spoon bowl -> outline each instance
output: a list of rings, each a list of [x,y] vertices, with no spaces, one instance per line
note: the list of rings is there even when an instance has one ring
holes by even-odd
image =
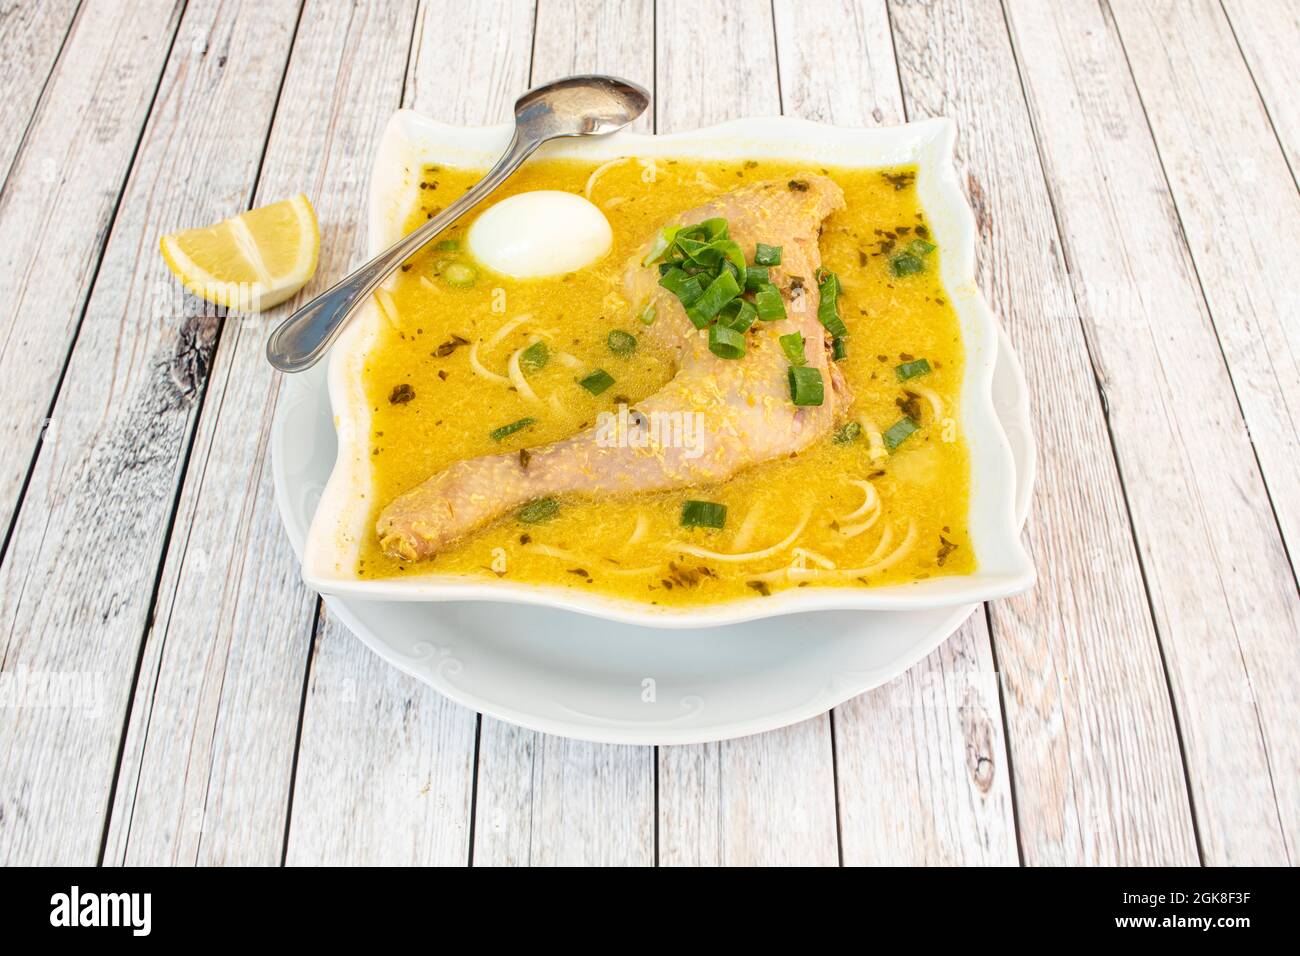
[[[267,342],[267,357],[272,365],[284,372],[299,372],[311,367],[321,358],[355,312],[396,268],[494,191],[543,143],[558,138],[607,135],[622,129],[642,115],[651,102],[648,92],[637,84],[616,77],[592,74],[561,78],[524,93],[515,103],[515,130],[507,150],[482,180],[447,208],[294,313],[273,331]]]
[[[650,99],[648,92],[638,85],[615,77],[596,75],[579,75],[561,79],[529,91],[519,97],[515,105],[516,126],[525,126],[536,135],[552,138],[609,134],[625,127],[641,115],[649,107]]]

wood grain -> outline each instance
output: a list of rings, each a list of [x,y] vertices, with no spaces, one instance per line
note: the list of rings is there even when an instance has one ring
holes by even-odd
[[[949,116],[958,124],[957,164],[977,221],[977,279],[1021,355],[1029,382],[1040,456],[1037,490],[1025,536],[1040,576],[1034,589],[1019,597],[990,604],[991,629],[1002,683],[1022,857],[1029,864],[1195,863],[1197,856],[1176,727],[1105,420],[1089,357],[1002,12],[996,3],[893,3],[891,18],[909,117]]]
[[[1218,337],[1279,526],[1293,563],[1300,561],[1300,328],[1296,293],[1277,281],[1300,256],[1300,195],[1220,4],[1212,1],[1120,0],[1110,4],[1160,160]]]
[[[124,755],[109,841],[110,858],[127,862],[278,863],[281,859],[304,678],[317,600],[304,586],[276,510],[267,444],[281,379],[264,359],[265,334],[300,302],[331,284],[363,252],[358,211],[364,208],[367,170],[388,111],[399,103],[416,4],[346,5],[310,0],[302,16],[253,201],[258,206],[305,190],[313,201],[322,226],[322,253],[317,275],[299,297],[266,315],[227,319],[222,325],[216,357],[177,511],[177,525],[158,588],[158,611],[149,634]],[[310,793],[318,763],[303,765]],[[340,790],[335,797],[360,795],[358,790]],[[318,803],[305,804],[309,821]],[[319,693],[328,709],[333,696]]]
[[[178,317],[176,287],[156,248],[159,234],[235,213],[247,204],[298,14],[298,3],[190,3],[162,82],[162,94],[146,129],[59,397],[0,572],[0,617],[5,629],[5,670],[93,674],[98,708],[90,710],[24,708],[0,712],[0,737],[12,741],[2,782],[5,810],[0,842],[7,859],[87,864],[97,857],[123,722],[190,432],[214,345],[215,323]],[[221,143],[221,149],[195,149],[196,143]],[[238,69],[225,68],[238,50]]]
[[[1286,863],[1289,836],[1278,815],[1295,822],[1294,789],[1279,791],[1278,779],[1296,766],[1295,751],[1271,754],[1293,731],[1294,680],[1300,675],[1300,599],[1251,445],[1148,126],[1112,24],[1098,7],[1011,2],[1007,12],[1080,305],[1103,393],[1178,714],[1204,860],[1214,864]]]
[[[659,825],[660,829],[660,862],[666,866],[835,866],[838,862],[834,767],[828,715],[824,715],[780,730],[743,738],[694,746],[660,747]]]
[[[1275,0],[1269,3],[1258,0],[1222,0],[1222,5],[1260,95],[1268,111],[1272,127],[1286,155],[1293,177],[1300,175],[1300,105],[1294,93],[1296,75],[1300,70],[1300,6],[1292,0]]]
[[[473,865],[647,866],[654,863],[654,748],[595,744],[529,731],[487,717],[483,718],[478,773],[478,796]]]
[[[7,179],[11,164],[18,151],[70,31],[79,6],[79,0],[50,0],[43,3],[14,3],[0,10],[0,88],[5,94],[0,100],[0,184]]]
[[[1211,3],[1119,3],[1111,4],[1209,310],[1294,571],[1300,558],[1300,334],[1296,294],[1275,278],[1289,273],[1300,254],[1300,196],[1220,5]],[[1269,615],[1242,649],[1267,766],[1267,778],[1254,767],[1255,802],[1248,812],[1268,812],[1268,794],[1259,792],[1267,784],[1274,800],[1287,861],[1294,864],[1300,841],[1300,742],[1294,717],[1295,688],[1300,680],[1300,653],[1296,645],[1297,617],[1283,576],[1278,574],[1279,600],[1258,610]],[[1239,858],[1240,807],[1222,806],[1223,818],[1203,836],[1214,859]],[[1207,735],[1221,722],[1217,711],[1200,720]],[[1261,859],[1280,860],[1275,844],[1265,839]],[[1192,776],[1193,792],[1198,794],[1210,765]],[[1243,602],[1235,616],[1250,616]],[[1235,592],[1239,586],[1229,578],[1226,589]]]
[[[1002,716],[985,615],[982,609],[938,650],[893,683],[847,702],[833,713],[842,853],[845,864],[1016,863],[1017,853]],[[783,108],[786,114],[850,127],[906,122],[886,4],[881,2],[838,2],[823,16],[807,17],[796,3],[780,2],[774,8]]]
[[[469,855],[476,715],[402,673],[364,647],[345,627],[322,611],[304,715],[286,857],[288,865],[465,865]]]
[[[48,427],[52,401],[67,362],[141,132],[178,23],[180,5],[174,0],[142,0],[128,4],[89,0],[81,13],[30,122],[14,120],[26,132],[12,143],[15,150],[0,200],[0,233],[6,238],[0,251],[0,442],[6,450],[0,461],[0,528],[10,529],[38,443]]]

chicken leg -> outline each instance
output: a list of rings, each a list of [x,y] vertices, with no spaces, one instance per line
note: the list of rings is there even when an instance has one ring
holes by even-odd
[[[637,404],[635,413],[552,444],[530,449],[528,457],[512,453],[459,461],[388,504],[376,523],[383,550],[392,557],[410,561],[429,558],[497,518],[533,500],[554,495],[599,496],[668,490],[722,481],[753,465],[797,452],[826,435],[850,401],[843,378],[830,360],[830,338],[817,319],[818,297],[815,275],[820,263],[818,240],[822,220],[844,205],[842,190],[826,176],[807,174],[793,180],[764,182],[730,192],[676,219],[686,225],[717,217],[727,218],[731,237],[749,252],[759,242],[783,247],[782,265],[770,268],[771,281],[781,290],[788,316],[785,320],[756,323],[747,335],[746,355],[736,361],[719,358],[708,349],[707,332],[694,328],[677,298],[657,284],[658,269],[641,265],[645,249],[631,259],[624,280],[629,302],[654,302],[657,318],[645,338],[676,356],[677,372],[662,390]],[[823,405],[797,407],[791,403],[785,357],[777,337],[796,331],[803,334],[808,365],[819,369],[827,385]],[[702,424],[691,442],[681,441],[691,423]]]

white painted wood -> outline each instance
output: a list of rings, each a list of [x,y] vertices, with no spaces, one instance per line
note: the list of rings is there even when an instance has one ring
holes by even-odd
[[[1110,423],[1179,716],[1203,856],[1211,864],[1287,863],[1297,815],[1295,775],[1297,748],[1293,690],[1300,679],[1300,599],[1167,185],[1113,25],[1097,6],[1009,3],[1010,28],[1038,134],[1099,381],[1110,409]]]
[[[41,3],[14,3],[0,10],[0,90],[5,91],[0,101],[0,184],[5,180],[48,80],[53,71],[78,9],[78,0],[51,0]]]
[[[1220,5],[1216,3],[1123,2],[1111,5],[1218,335],[1294,570],[1300,557],[1300,316],[1295,290],[1278,278],[1292,273],[1300,252],[1300,197]],[[1289,862],[1295,863],[1300,841],[1300,735],[1295,718],[1296,683],[1300,676],[1295,610],[1263,621],[1261,639],[1243,647],[1272,791]],[[1223,806],[1226,818],[1202,832],[1209,858],[1228,862],[1238,857],[1239,807]],[[1210,735],[1220,720],[1217,710],[1184,722],[1203,724],[1202,734]],[[1198,804],[1212,802],[1198,792],[1201,774],[1192,774]],[[1229,578],[1226,588],[1234,592],[1238,584]],[[1260,849],[1277,850],[1268,840]]]
[[[21,149],[12,158],[0,203],[0,385],[0,443],[6,450],[0,461],[0,528],[9,528],[78,325],[126,177],[179,16],[175,0],[141,0],[128,4],[89,0],[82,9],[31,122],[12,116],[17,132],[5,128],[4,142]]]
[[[279,863],[282,856],[294,754],[317,596],[305,588],[276,510],[267,445],[281,378],[264,359],[267,332],[299,303],[327,287],[362,254],[361,218],[369,164],[388,113],[399,104],[416,3],[350,6],[310,0],[302,15],[254,199],[255,206],[303,191],[313,200],[323,233],[318,274],[300,296],[267,315],[225,320],[177,511],[176,528],[158,590],[158,610],[150,632],[124,754],[109,837],[108,858],[129,863]],[[306,804],[308,819],[364,791],[340,789]],[[298,771],[310,793],[320,764],[312,759]],[[348,713],[330,694],[321,693],[326,715]],[[349,751],[346,762],[364,766],[364,750]],[[342,679],[326,672],[327,686]]]
[[[403,104],[449,124],[486,125],[511,121],[513,102],[528,86],[535,8],[533,0],[504,0],[494,3],[466,3],[461,0],[426,0],[419,9],[409,63]]]
[[[991,651],[983,607],[966,625],[928,658],[891,683],[836,708],[834,716],[843,857],[846,865],[1018,865],[1018,851],[997,673]]]
[[[834,771],[829,716],[822,716],[769,733],[703,745],[662,747],[659,751],[659,800],[660,864],[667,866],[835,866],[838,862]]]
[[[1016,864],[1017,850],[1001,709],[985,617],[982,608],[945,645],[890,685],[847,702],[833,713],[842,853],[845,864]],[[902,123],[905,118],[886,4],[881,0],[867,3],[839,2],[820,16],[809,16],[797,3],[779,2],[774,7],[784,113],[850,127]]]
[[[654,862],[654,748],[619,747],[557,738],[511,726],[485,716],[482,723],[474,855],[474,865],[564,864],[571,865],[648,865]],[[574,72],[610,71],[651,87],[654,79],[653,45],[645,41],[653,33],[653,4],[644,0],[601,3],[594,0],[541,0],[537,14],[530,79],[506,96],[507,105],[525,85],[534,85]],[[638,123],[646,131],[648,119]]]
[[[1300,256],[1300,194],[1218,0],[1137,0],[1120,0],[1111,6],[1192,256],[1212,316],[1257,457],[1293,564],[1300,560],[1300,303],[1290,284],[1281,281]]]
[[[468,859],[476,715],[397,670],[364,647],[342,624],[322,610],[303,722],[286,859],[289,865],[465,865]]]
[[[977,279],[1024,361],[1032,395],[1040,457],[1037,490],[1026,534],[1040,576],[1035,588],[1023,596],[990,604],[991,628],[1001,674],[1022,857],[1029,864],[1196,863],[1197,853],[1168,691],[1104,419],[1001,9],[995,1],[973,3],[894,3],[891,19],[909,117],[950,116],[958,126],[957,163],[977,220]]]
[[[159,234],[232,214],[246,204],[262,152],[298,12],[297,2],[193,2],[188,6],[98,274],[72,358],[0,571],[0,612],[6,672],[78,673],[90,676],[98,705],[94,710],[21,708],[0,709],[0,738],[8,742],[0,793],[5,809],[0,838],[3,861],[89,863],[98,855],[128,699],[197,403],[210,360],[216,323],[178,318],[180,295],[157,249]],[[134,28],[149,35],[158,24],[135,23]],[[183,712],[163,715],[164,720],[190,720]],[[74,156],[95,155],[83,147],[71,151]],[[129,26],[105,24],[109,34]]]
[[[856,126],[897,125],[905,121],[886,0],[829,0],[812,16],[806,5],[792,0],[774,0],[773,12],[783,114],[827,123]]]
[[[646,866],[654,863],[654,748],[595,744],[529,731],[485,717],[482,723],[478,775],[478,795],[473,862],[477,866],[557,865],[574,866]]]
[[[778,115],[780,107],[771,5],[753,0],[739,3],[710,0],[695,4],[684,0],[656,0],[656,132],[665,133],[683,131],[744,117]]]
[[[1267,108],[1273,128],[1285,151],[1293,176],[1300,175],[1300,104],[1295,95],[1295,78],[1300,69],[1300,6],[1292,0],[1222,0],[1222,5],[1259,92]]]

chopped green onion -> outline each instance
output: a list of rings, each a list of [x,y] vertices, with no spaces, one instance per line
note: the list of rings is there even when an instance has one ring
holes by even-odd
[[[806,364],[806,358],[803,335],[797,331],[779,337],[779,342],[784,353],[792,365],[801,366]]]
[[[725,525],[727,509],[725,505],[712,502],[693,500],[687,500],[683,505],[679,524],[684,527],[701,527],[715,529],[722,529]]]
[[[657,317],[657,312],[656,307],[652,301],[643,308],[638,317],[641,322],[647,326],[653,325]]]
[[[861,424],[855,421],[850,421],[837,430],[833,438],[833,443],[841,445],[849,444],[857,440],[863,430]]]
[[[698,224],[698,228],[702,228],[708,235],[711,240],[724,239],[729,238],[729,228],[728,221],[724,218],[716,217],[705,220]]]
[[[891,257],[890,264],[891,270],[896,278],[921,273],[927,268],[924,258],[936,249],[936,245],[923,238],[917,237],[910,242],[905,250]]]
[[[746,346],[744,334],[721,324],[715,324],[709,327],[709,349],[717,356],[724,359],[739,359],[745,354]]]
[[[628,356],[636,350],[638,343],[636,337],[622,330],[611,330],[607,337],[607,345],[612,352],[620,356]]]
[[[549,351],[545,342],[539,340],[528,347],[521,352],[519,362],[521,370],[530,371],[536,371],[545,367],[549,360]]]
[[[441,276],[448,284],[458,288],[465,288],[473,285],[477,277],[477,271],[472,267],[466,264],[458,262],[452,262],[444,267],[441,272]]]
[[[560,507],[558,501],[554,498],[543,498],[532,502],[521,509],[517,514],[518,520],[525,523],[534,524],[543,522],[552,519],[559,513]]]
[[[832,338],[832,357],[833,361],[840,361],[847,357],[848,353],[847,346],[847,339],[843,336],[838,336]]]
[[[598,396],[610,387],[616,381],[604,369],[597,369],[578,381],[578,384],[594,396]]]
[[[537,419],[530,417],[526,417],[512,423],[496,428],[490,432],[491,439],[498,442],[515,433],[536,423]]]
[[[454,239],[448,239],[437,242],[434,248],[438,251],[458,251],[460,247],[459,241]]]
[[[700,245],[687,254],[692,260],[707,267],[718,267],[725,261],[732,265],[743,274],[746,267],[743,251],[737,242],[729,239],[716,239],[708,243]]]
[[[648,266],[658,260],[668,251],[676,236],[679,227],[665,227],[656,238],[650,249],[642,261],[642,266]]]
[[[819,296],[818,318],[822,325],[834,336],[845,336],[849,331],[840,316],[837,302],[840,291],[838,276],[829,270],[821,269],[818,273]]]
[[[883,434],[883,439],[887,448],[892,452],[913,433],[920,428],[910,417],[904,417],[889,428]]]
[[[759,320],[772,321],[784,319],[786,315],[786,311],[781,293],[773,288],[757,292],[755,296],[755,304]]]
[[[762,243],[757,243],[754,259],[755,264],[761,266],[771,266],[781,264],[782,258],[782,247],[778,245],[777,246],[769,245]]]
[[[757,317],[757,311],[753,304],[743,299],[734,299],[725,306],[719,316],[719,322],[728,328],[737,332],[745,332],[752,326]]]
[[[725,304],[740,294],[741,289],[735,277],[729,271],[723,271],[710,283],[704,294],[687,308],[687,313],[693,323],[698,327],[702,327],[701,319],[705,325],[719,313]]]
[[[824,400],[824,386],[820,370],[814,367],[790,365],[788,369],[788,379],[792,403],[797,406],[821,406]]]
[[[923,272],[925,268],[924,259],[910,252],[902,252],[891,257],[890,262],[891,271],[895,277],[903,277]]]
[[[688,308],[698,300],[703,293],[703,287],[699,276],[688,276],[684,270],[674,267],[662,275],[658,284],[673,293],[681,302],[684,307]]]
[[[770,275],[768,267],[754,266],[746,266],[744,288],[746,292],[756,292],[770,284]]]
[[[927,374],[932,371],[931,367],[927,359],[923,358],[903,363],[897,366],[895,370],[899,381],[904,381]]]

